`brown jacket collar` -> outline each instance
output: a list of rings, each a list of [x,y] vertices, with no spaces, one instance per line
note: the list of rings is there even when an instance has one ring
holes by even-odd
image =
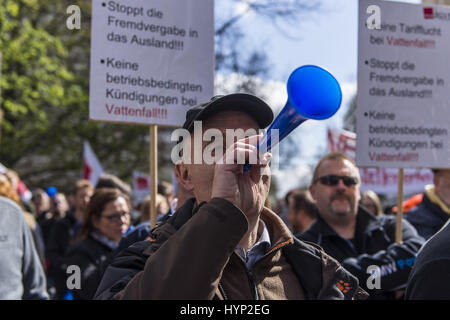
[[[265,207],[264,207],[261,213],[260,217],[266,225],[271,239],[272,246],[269,253],[274,251],[284,246],[285,245],[293,243],[293,236],[290,230],[279,216],[271,210]]]

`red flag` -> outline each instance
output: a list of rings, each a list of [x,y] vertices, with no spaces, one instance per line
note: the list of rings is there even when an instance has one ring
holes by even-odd
[[[85,162],[84,163],[84,174],[83,178],[89,180],[90,174],[91,176],[92,171],[91,167]]]
[[[92,149],[87,141],[85,141],[84,144],[83,162],[83,166],[84,172],[83,177],[91,182],[95,186],[100,176],[103,172],[103,169],[100,163]]]

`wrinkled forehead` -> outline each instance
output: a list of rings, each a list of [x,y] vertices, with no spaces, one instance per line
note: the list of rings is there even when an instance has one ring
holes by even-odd
[[[224,111],[213,115],[202,121],[202,126],[204,130],[215,128],[223,131],[227,129],[241,129],[246,130],[251,128],[257,131],[260,129],[258,124],[256,120],[246,113],[238,111]]]
[[[332,174],[342,176],[352,176],[356,177],[360,180],[359,170],[352,162],[346,159],[342,159],[340,160],[325,160],[320,166],[318,170],[318,177]]]
[[[262,133],[262,132],[256,120],[246,113],[237,111],[224,111],[213,115],[202,121],[201,126],[202,130],[200,135],[197,135],[195,131],[191,133],[191,141],[197,140],[204,148],[211,143],[216,144],[221,144],[227,147],[238,140],[249,136],[253,136]],[[191,149],[195,145],[191,143]]]

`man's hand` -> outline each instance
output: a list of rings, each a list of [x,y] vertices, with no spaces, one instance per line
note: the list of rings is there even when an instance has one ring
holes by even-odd
[[[231,202],[243,211],[248,218],[259,214],[263,207],[269,191],[270,185],[270,173],[268,165],[271,158],[271,154],[259,155],[256,145],[263,135],[257,135],[238,140],[227,149],[222,162],[215,165],[214,177],[212,187],[211,198],[218,197],[223,198]],[[256,159],[258,163],[251,163],[251,171],[247,174],[243,174],[243,162]]]

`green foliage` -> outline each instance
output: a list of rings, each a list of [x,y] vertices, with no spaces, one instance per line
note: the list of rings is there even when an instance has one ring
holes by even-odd
[[[88,120],[91,0],[79,0],[75,3],[71,0],[0,0],[0,51],[2,55],[0,91],[0,162],[18,171],[21,177],[30,188],[54,185],[62,191],[70,190],[74,182],[81,177],[83,140],[89,141],[106,171],[115,174],[130,183],[132,170],[149,171],[148,126],[94,122]],[[243,50],[244,42],[237,23],[241,16],[227,18],[216,30],[216,68],[223,72],[236,72],[253,76],[267,75],[267,69],[264,52],[259,49]],[[160,128],[158,144],[159,168],[159,179],[170,180],[171,169],[170,152],[171,148],[169,128]],[[272,17],[290,15],[294,12],[288,5],[290,0],[275,2],[264,0],[260,4],[248,8],[261,16]],[[66,8],[73,4],[79,5],[82,13],[81,30],[67,30],[66,25]],[[250,81],[242,84],[239,88],[257,94],[257,84]],[[295,6],[299,6],[304,0],[295,0]],[[284,8],[279,12],[273,10],[277,8]]]
[[[7,9],[0,11],[0,50],[3,56],[1,85],[2,91],[1,100],[5,115],[3,123],[1,151],[1,160],[9,164],[14,163],[23,156],[25,150],[29,149],[29,137],[45,132],[52,120],[55,108],[61,109],[66,107],[65,92],[65,84],[74,78],[64,65],[64,60],[67,56],[67,50],[58,38],[49,34],[43,29],[33,27],[30,21],[22,17],[21,7],[25,7],[33,1],[26,1],[19,5],[16,1],[0,0],[0,7]],[[68,86],[67,91],[72,90]]]
[[[132,169],[148,170],[148,143],[144,140],[148,132],[147,127],[93,122],[88,120],[89,86],[90,23],[91,2],[86,0],[77,2],[83,13],[82,30],[68,30],[65,25],[67,15],[65,11],[72,1],[0,0],[0,51],[3,55],[2,60],[1,95],[0,106],[4,113],[1,132],[0,162],[9,167],[16,169],[30,187],[46,186],[53,184],[63,190],[69,190],[76,179],[80,178],[82,165],[82,144],[84,139],[89,140],[101,161],[106,171],[116,174],[126,180],[130,178]]]

